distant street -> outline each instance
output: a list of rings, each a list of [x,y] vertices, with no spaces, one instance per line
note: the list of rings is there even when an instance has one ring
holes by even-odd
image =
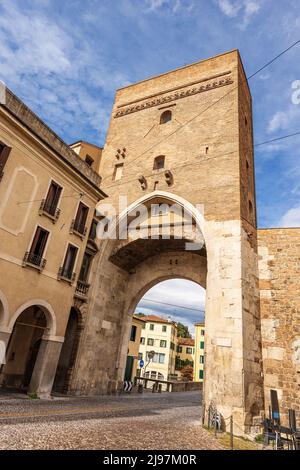
[[[141,395],[122,395],[118,397],[78,398],[58,398],[51,400],[35,400],[4,395],[0,395],[0,449],[125,449],[159,449],[163,450],[214,449],[222,449],[221,444],[200,427],[201,409],[200,405],[201,399],[199,392],[153,394],[148,392]]]

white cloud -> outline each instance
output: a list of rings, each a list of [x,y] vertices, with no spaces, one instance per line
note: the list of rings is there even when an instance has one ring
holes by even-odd
[[[185,11],[189,12],[193,9],[194,5],[194,1],[192,0],[145,0],[146,4],[147,11],[150,12],[157,11],[161,9],[162,7],[167,6],[174,14],[177,13],[180,9],[184,9]]]
[[[300,205],[298,206],[288,210],[283,216],[280,221],[279,226],[282,227],[300,227]]]
[[[298,124],[300,117],[300,105],[294,105],[290,104],[285,110],[278,111],[274,114],[270,120],[268,125],[267,130],[270,133],[281,130],[289,130],[292,134],[293,128],[296,132],[298,129]]]
[[[128,83],[126,76],[115,68],[111,71],[112,65],[106,62],[98,49],[96,59],[94,51],[87,38],[78,34],[75,27],[72,31],[67,23],[59,23],[36,8],[32,10],[28,9],[23,11],[14,2],[0,2],[0,78],[54,129],[59,133],[63,132],[74,140],[83,136],[75,135],[74,131],[85,133],[87,129],[92,132],[97,132],[100,139],[100,129],[104,133],[109,117],[109,112],[104,101],[94,99],[94,94],[100,95],[100,89],[103,97],[112,95],[116,88]]]
[[[158,284],[152,288],[146,293],[137,306],[136,311],[142,312],[146,314],[155,314],[167,318],[170,316],[174,321],[179,321],[189,327],[190,332],[194,332],[194,324],[203,319],[203,313],[205,309],[205,289],[193,282],[181,279],[172,279]]]
[[[287,112],[279,111],[274,114],[269,123],[268,128],[268,132],[272,132],[276,131],[280,129],[286,129],[289,124],[289,117]]]
[[[232,18],[237,16],[240,9],[241,9],[242,5],[238,2],[234,2],[231,0],[218,0],[218,4],[222,12],[227,16],[228,16]]]
[[[259,0],[245,0],[241,1],[225,0],[217,0],[217,3],[222,12],[227,16],[231,18],[239,17],[238,22],[239,20],[239,27],[244,30],[248,25],[253,16],[260,10],[261,6]]]

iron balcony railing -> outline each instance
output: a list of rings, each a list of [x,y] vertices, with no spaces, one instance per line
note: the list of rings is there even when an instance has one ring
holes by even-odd
[[[65,280],[71,283],[73,283],[75,279],[76,275],[76,273],[69,269],[63,268],[65,267],[61,267],[59,268],[58,277],[60,279]]]
[[[70,229],[70,233],[74,233],[77,234],[83,238],[86,234],[87,230],[87,227],[83,224],[80,223],[75,220],[77,219],[73,219],[71,223]]]
[[[78,280],[77,283],[76,290],[76,294],[80,294],[78,295],[86,297],[88,294],[89,289],[90,285],[84,281]]]
[[[35,267],[41,271],[42,270],[43,270],[46,264],[46,259],[45,259],[41,256],[38,255],[31,252],[26,252],[23,259],[23,266],[25,266],[27,265]]]
[[[54,205],[48,202],[46,201],[48,200],[43,199],[41,202],[39,210],[39,214],[45,214],[51,217],[55,223],[57,221],[60,215],[61,210]]]

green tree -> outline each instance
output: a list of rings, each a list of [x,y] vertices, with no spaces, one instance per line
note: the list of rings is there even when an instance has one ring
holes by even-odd
[[[177,335],[178,337],[187,338],[191,338],[191,335],[187,326],[179,322],[177,325]]]

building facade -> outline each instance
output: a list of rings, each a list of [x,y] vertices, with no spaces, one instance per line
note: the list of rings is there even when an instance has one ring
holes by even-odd
[[[205,323],[196,323],[195,326],[195,348],[194,371],[194,382],[203,382],[204,378],[204,365],[205,357],[204,353],[205,349]]]
[[[133,315],[129,341],[128,345],[128,349],[125,372],[124,380],[129,381],[133,381],[138,374],[138,370],[140,373],[139,361],[142,357],[139,352],[141,340],[141,335],[145,328],[145,320],[139,316]]]
[[[176,323],[165,319],[155,315],[149,315],[142,318],[145,320],[145,328],[142,330],[140,346],[139,350],[140,358],[144,360],[144,367],[141,372],[142,376],[155,379],[168,380],[174,376],[175,372],[176,345],[177,331],[177,327]],[[147,354],[151,351],[154,351],[154,356],[150,359]]]
[[[6,347],[6,356],[0,370],[0,386],[36,393],[40,396],[49,395],[54,382],[54,389],[60,392],[68,388],[84,321],[84,312],[89,290],[92,262],[98,250],[95,240],[95,233],[92,229],[96,204],[105,196],[100,187],[101,177],[62,141],[25,105],[2,84],[0,90],[0,307],[0,340]]]
[[[176,370],[175,372],[179,380],[183,379],[181,372],[182,368],[189,366],[194,370],[195,350],[195,342],[193,338],[187,338],[177,337],[176,346]],[[190,377],[193,379],[193,372]]]

